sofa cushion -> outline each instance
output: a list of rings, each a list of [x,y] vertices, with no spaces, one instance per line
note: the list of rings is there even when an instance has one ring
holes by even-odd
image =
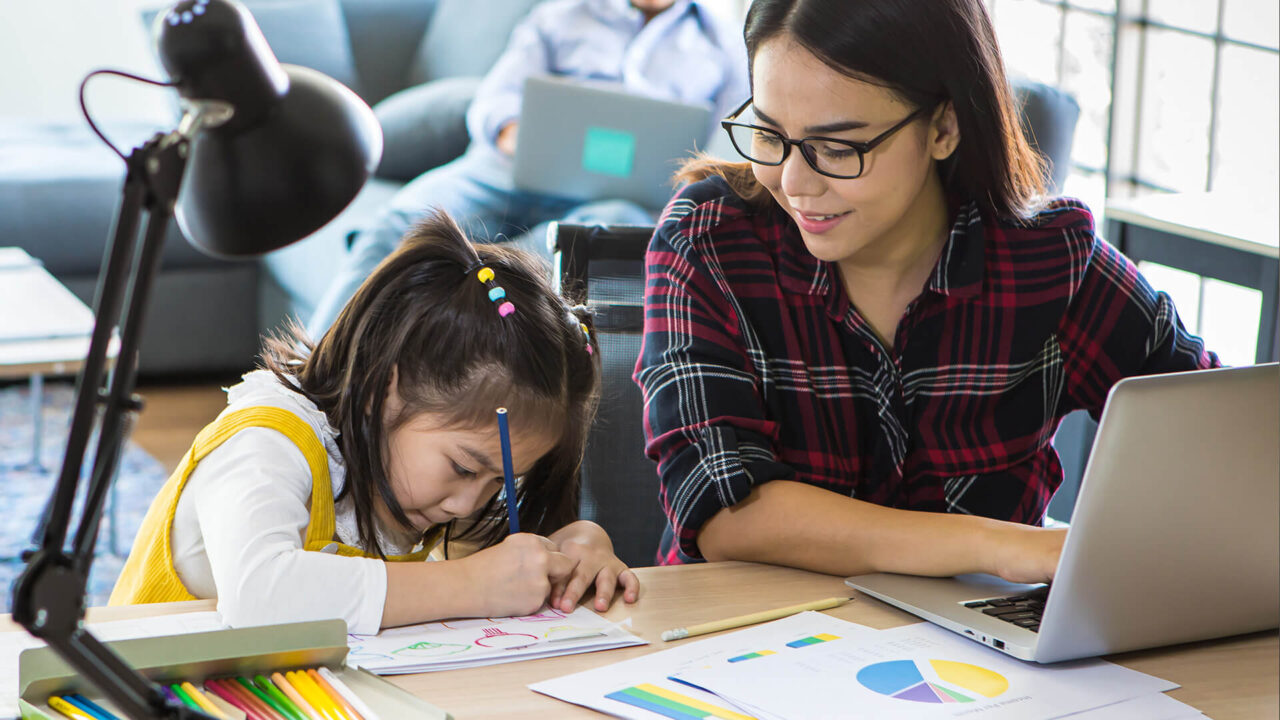
[[[446,77],[482,76],[486,73],[506,47],[512,29],[538,0],[503,0],[499,2],[482,2],[475,0],[439,0],[423,39],[408,79],[411,85]]]
[[[82,123],[62,125],[29,123],[18,120],[0,122],[0,229],[4,230],[0,244],[22,246],[60,279],[77,275],[95,277],[121,200],[126,164]],[[216,266],[224,264],[199,252],[182,239],[175,224],[170,223],[163,251],[162,267],[166,269]],[[102,123],[102,131],[124,152],[148,139],[158,128],[146,123]]]
[[[371,105],[406,87],[408,73],[435,8],[435,0],[343,0],[342,7],[359,84],[358,93]]]
[[[338,0],[239,0],[250,11],[279,62],[305,66],[320,71],[359,93],[358,82],[344,18]],[[153,27],[155,16],[167,8],[145,10],[141,16],[149,29]]]
[[[401,91],[385,99],[373,108],[382,127],[384,144],[381,162],[376,173],[377,177],[407,182],[430,169],[459,157],[469,141],[465,120],[465,113],[480,79],[462,77],[441,79]]]

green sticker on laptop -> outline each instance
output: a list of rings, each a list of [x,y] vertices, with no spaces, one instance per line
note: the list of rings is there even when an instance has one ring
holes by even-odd
[[[584,139],[582,166],[586,171],[623,178],[630,176],[633,166],[636,142],[634,134],[613,129],[597,127],[588,127]]]

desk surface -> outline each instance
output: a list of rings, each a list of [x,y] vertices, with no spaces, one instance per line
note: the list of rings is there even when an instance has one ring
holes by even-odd
[[[826,612],[843,619],[882,629],[914,622],[914,617],[847,588],[841,578],[785,568],[743,563],[718,563],[692,566],[637,569],[642,585],[640,602],[631,606],[615,605],[605,616],[611,620],[633,619],[633,631],[652,645],[486,667],[387,678],[459,718],[599,718],[603,715],[532,692],[525,685],[676,646],[659,640],[662,630],[853,592],[856,601]],[[1118,663],[1183,685],[1169,695],[1202,711],[1215,720],[1274,717],[1280,712],[1280,640],[1273,632],[1125,654],[1109,658]],[[160,605],[91,609],[90,620],[106,620],[213,609],[212,600]],[[0,630],[14,628],[6,615],[0,619]]]
[[[1190,193],[1152,195],[1128,199],[1109,199],[1106,203],[1106,216],[1109,220],[1125,222],[1192,238],[1272,258],[1280,257],[1280,212],[1275,198],[1249,198],[1236,193]]]

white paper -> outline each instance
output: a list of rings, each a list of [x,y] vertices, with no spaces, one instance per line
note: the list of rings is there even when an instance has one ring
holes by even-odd
[[[579,607],[569,614],[547,608],[531,616],[508,618],[486,618],[435,622],[384,630],[376,635],[349,635],[348,663],[382,675],[413,673],[478,666],[646,644],[643,640],[584,607]]]
[[[217,612],[204,612],[167,615],[136,619],[93,623],[89,623],[85,626],[101,641],[109,642],[118,640],[194,633],[226,629]],[[0,718],[10,719],[18,717],[19,675],[19,655],[23,650],[45,646],[43,642],[34,638],[24,631],[0,633]]]
[[[1123,701],[1102,707],[1062,716],[1053,720],[1133,720],[1137,718],[1144,720],[1202,720],[1205,716],[1193,707],[1161,693],[1141,697]]]
[[[740,713],[736,720],[752,717],[770,717],[752,706],[734,706],[710,693],[670,680],[669,676],[683,671],[716,666],[737,666],[756,662],[770,655],[810,650],[813,645],[797,641],[807,638],[840,638],[877,631],[818,612],[809,611],[775,621],[704,640],[683,642],[670,649],[598,668],[529,685],[530,689],[561,700],[632,720],[652,720],[671,716],[658,714],[643,708],[645,698],[653,694],[699,709],[703,715],[715,709],[710,718],[720,719],[735,718],[734,712]]]
[[[1097,659],[1045,666],[1016,660],[925,622],[873,633],[864,633],[803,648],[804,652],[780,653],[743,663],[723,664],[680,673],[677,677],[736,704],[756,708],[778,718],[844,719],[893,717],[900,720],[980,717],[984,720],[1031,720],[1057,717],[1177,688],[1176,684]]]

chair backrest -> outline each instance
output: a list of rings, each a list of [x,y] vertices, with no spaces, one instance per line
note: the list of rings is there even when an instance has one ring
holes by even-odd
[[[596,521],[610,534],[617,555],[631,566],[653,565],[666,520],[659,503],[658,477],[655,465],[644,456],[643,397],[631,378],[640,349],[643,328],[644,254],[654,228],[645,226],[588,226],[553,222],[548,229],[548,242],[553,254],[554,276],[568,297],[584,298],[595,314],[595,325],[603,369],[603,387],[599,414],[592,428],[583,465],[580,511],[581,518]]]
[[[1031,146],[1048,161],[1050,195],[1060,195],[1071,166],[1070,159],[1075,130],[1080,114],[1080,107],[1072,96],[1063,91],[1043,83],[1016,77],[1011,79],[1011,86],[1019,108],[1022,127]]]

